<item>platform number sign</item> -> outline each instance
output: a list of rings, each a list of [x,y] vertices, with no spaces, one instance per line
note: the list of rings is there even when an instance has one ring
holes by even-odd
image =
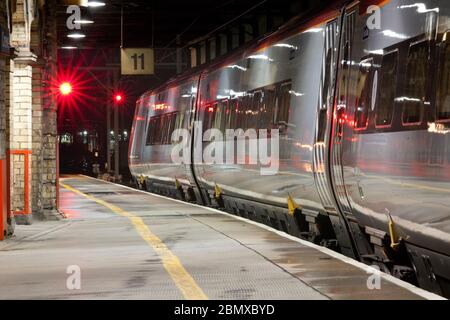
[[[121,51],[121,71],[122,75],[147,75],[154,74],[154,54],[153,49],[143,48],[122,48]]]

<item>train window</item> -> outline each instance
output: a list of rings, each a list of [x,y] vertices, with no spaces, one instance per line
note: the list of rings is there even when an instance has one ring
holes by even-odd
[[[376,101],[376,126],[390,126],[392,122],[395,100],[397,76],[398,56],[398,51],[394,51],[383,55],[379,80],[379,88]]]
[[[160,125],[160,129],[158,135],[158,144],[165,144],[165,141],[167,129],[168,120],[167,122],[168,115],[165,114],[161,116]]]
[[[157,117],[157,129],[155,133],[155,144],[162,144],[163,139],[164,121],[164,115]]]
[[[185,126],[184,125],[185,112],[179,112],[178,114],[177,112],[176,118],[175,125],[174,129],[181,129]]]
[[[227,106],[227,101],[222,101],[217,104],[216,105],[216,110],[214,119],[214,123],[213,128],[220,130],[222,132],[224,131],[225,121],[225,114]]]
[[[357,95],[358,99],[355,114],[355,127],[358,129],[362,129],[367,127],[368,121],[368,116],[370,107],[372,100],[372,93],[374,72],[373,67],[373,59],[371,58],[369,59],[365,59],[361,61],[359,70],[359,74],[357,91]]]
[[[275,124],[279,127],[280,131],[280,135],[286,135],[288,127],[289,122],[289,118],[291,98],[291,93],[290,95],[291,87],[291,83],[287,83],[282,85],[281,86],[278,93],[278,102],[276,116],[276,120]]]
[[[258,91],[253,93],[253,95],[251,103],[251,107],[248,111],[247,116],[247,128],[256,129],[258,126],[258,115],[262,106],[263,102],[263,96],[262,91]]]
[[[159,130],[160,120],[159,118],[161,117],[151,117],[150,120],[147,133],[147,138],[146,145],[153,145],[157,143],[157,133]]]
[[[159,134],[159,138],[158,140],[159,144],[165,144],[166,142],[168,130],[168,128],[170,121],[170,114],[166,114],[161,116],[161,129]]]
[[[175,129],[177,117],[178,112],[174,112],[170,114],[169,115],[169,123],[167,132],[167,136],[165,140],[166,145],[167,144],[171,144],[172,142],[172,135]]]
[[[184,122],[185,112],[181,111],[182,112],[176,112],[174,116],[174,121],[173,128],[172,135],[174,131],[178,129],[182,129],[184,125]],[[177,140],[172,140],[172,137],[170,137],[169,143],[172,143],[176,141]]]
[[[348,79],[350,75],[350,65],[351,63],[350,58],[351,60],[350,53],[350,45],[349,41],[347,41],[344,46],[343,54],[344,54],[342,62],[341,61],[342,67],[342,72],[340,72],[340,79],[338,89],[338,98],[339,104],[346,104]]]
[[[215,116],[216,111],[217,107],[217,103],[214,104],[206,106],[205,115],[203,123],[203,132],[213,127]]]
[[[251,109],[250,102],[251,104],[252,95],[248,94],[244,96],[239,98],[239,103],[238,101],[239,106],[238,111],[238,116],[237,120],[238,124],[237,128],[245,130],[247,130],[248,126],[248,116],[249,110],[251,113]]]
[[[243,101],[242,97],[239,97],[238,100],[238,105],[236,113],[236,128],[239,129],[245,129],[245,110],[243,106]]]
[[[447,32],[444,36],[444,46],[441,55],[439,81],[438,89],[437,108],[437,121],[450,120],[450,44],[446,41],[449,35],[450,37],[450,32]]]
[[[150,117],[147,129],[147,134],[146,145],[151,145],[152,143],[153,136],[154,124],[154,119]]]
[[[407,61],[406,79],[405,96],[400,98],[403,105],[403,114],[402,119],[404,124],[413,124],[421,122],[424,101],[427,99],[427,84],[429,80],[429,65],[430,49],[428,41],[422,41],[422,42],[412,45],[409,50]]]
[[[327,102],[328,97],[328,93],[329,87],[331,83],[331,77],[332,57],[332,50],[330,47],[327,52],[325,64],[325,68],[324,75],[325,77],[323,82],[322,95],[322,104],[321,108],[326,110],[328,101]]]
[[[238,103],[237,99],[232,99],[234,100],[230,100],[227,107],[226,116],[226,129],[234,129],[236,126],[236,118],[238,110]]]
[[[276,101],[276,89],[275,85],[271,85],[264,88],[263,95],[263,103],[260,109],[260,116],[258,122],[258,129],[271,129],[271,125],[273,122],[274,113]]]

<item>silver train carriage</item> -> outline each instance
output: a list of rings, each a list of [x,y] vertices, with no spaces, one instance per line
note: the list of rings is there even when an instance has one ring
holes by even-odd
[[[448,0],[423,0],[419,3],[410,0],[372,1],[337,4],[307,21],[295,19],[264,39],[249,44],[225,58],[196,69],[144,94],[137,103],[129,154],[129,164],[133,176],[140,188],[201,204],[215,206],[331,248],[444,296],[450,296],[450,4]],[[264,128],[270,133],[278,129],[279,152],[269,163],[255,159],[251,150],[264,136]],[[249,133],[241,147],[228,145],[226,130],[239,128]],[[172,152],[182,142],[187,149],[182,161],[173,161]],[[215,161],[207,161],[194,150],[208,151],[213,143]],[[190,135],[186,138],[172,134],[177,129],[184,129]],[[231,162],[219,160],[232,150]],[[271,166],[278,169],[274,174],[263,174]],[[276,150],[269,145],[267,152]]]

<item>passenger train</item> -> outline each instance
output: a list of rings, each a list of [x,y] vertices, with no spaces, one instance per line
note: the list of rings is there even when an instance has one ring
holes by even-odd
[[[222,58],[192,70],[141,96],[137,103],[129,151],[129,165],[133,177],[139,187],[149,191],[218,208],[268,225],[293,235],[333,249],[435,293],[450,297],[450,2],[446,0],[368,0],[338,2],[314,17],[293,19],[272,34],[250,43]],[[207,136],[214,128],[225,134],[226,129],[239,129],[258,133],[245,136],[244,148],[237,148],[233,157],[245,156],[245,163],[207,162],[195,156],[196,146],[205,150],[211,145],[225,149],[225,141]],[[262,140],[264,129],[278,133],[279,155],[270,159],[278,169],[274,174],[261,174],[265,164],[252,160],[248,153],[252,143]],[[172,150],[181,140],[173,133],[177,128],[189,131],[187,162],[174,162]],[[200,121],[204,130],[195,130]]]

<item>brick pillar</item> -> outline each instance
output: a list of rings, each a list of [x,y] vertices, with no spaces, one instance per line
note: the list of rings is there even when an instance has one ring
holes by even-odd
[[[14,102],[13,89],[13,85],[14,79],[13,75],[14,67],[14,60],[9,59],[5,65],[6,69],[7,76],[5,97],[6,125],[6,136],[7,152],[10,152],[10,147],[11,135],[14,127],[14,123],[12,117],[12,106]],[[9,195],[8,204],[7,202],[8,210],[8,218],[7,216],[9,229],[8,234],[12,235],[14,231],[14,220],[11,213],[13,193],[13,189],[11,187],[11,182],[13,174],[11,163],[9,157],[7,157],[7,169],[9,169],[8,175],[10,179],[8,182],[7,190]]]
[[[42,219],[44,218],[43,213],[43,203],[42,199],[43,187],[42,164],[43,159],[42,150],[42,125],[43,121],[42,114],[42,67],[38,65],[34,65],[32,73],[32,157],[32,201],[32,210],[33,216]]]
[[[43,102],[43,111],[42,115],[43,119],[42,132],[42,153],[43,157],[42,166],[42,199],[45,219],[60,219],[61,217],[57,210],[58,183],[57,160],[57,150],[58,146],[57,129],[57,107],[56,98],[52,95],[45,95]],[[47,55],[46,60],[45,71],[43,74],[43,86],[48,86],[52,79],[57,79],[57,33],[56,0],[47,0],[45,10],[45,16],[46,51]],[[44,91],[49,91],[49,87],[44,87]]]
[[[8,215],[7,210],[7,175],[7,169],[6,171],[7,163],[7,158],[6,151],[7,147],[6,140],[6,82],[8,81],[7,62],[10,63],[6,56],[2,56],[2,54],[0,51],[0,240],[3,240],[6,234],[7,226],[7,219]]]
[[[13,94],[14,100],[11,106],[10,116],[13,123],[10,135],[10,144],[11,162],[13,173],[11,181],[12,195],[12,209],[15,213],[15,219],[17,224],[32,224],[31,212],[32,186],[31,187],[32,175],[31,155],[32,153],[32,138],[33,134],[32,127],[32,66],[29,64],[36,60],[34,54],[21,52],[14,62],[13,77]]]

